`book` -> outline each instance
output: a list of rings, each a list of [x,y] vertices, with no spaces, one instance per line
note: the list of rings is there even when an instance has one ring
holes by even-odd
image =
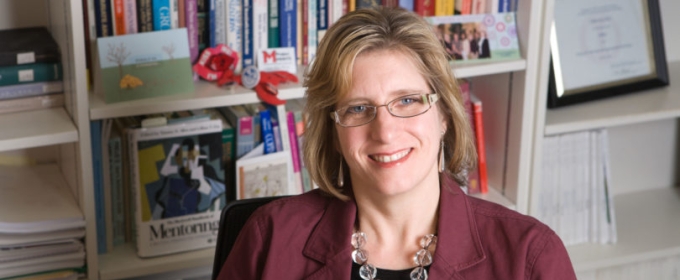
[[[0,30],[0,43],[0,66],[7,66],[34,63],[56,63],[61,61],[61,55],[59,46],[50,33],[45,27],[31,27],[29,28],[24,28]]]
[[[96,93],[103,94],[106,102],[111,103],[177,94],[187,94],[193,92],[194,87],[186,28],[143,33],[97,39],[99,66],[95,75],[97,80]]]
[[[280,0],[279,5],[279,19],[280,41],[280,47],[290,47],[297,48],[297,21],[296,17],[297,13],[297,1],[293,0]]]
[[[0,100],[12,99],[35,96],[48,94],[53,93],[58,93],[63,92],[63,81],[53,81],[51,82],[39,82],[22,84],[5,86],[0,86]]]
[[[289,153],[284,151],[265,155],[263,154],[264,144],[261,144],[243,157],[236,160],[237,199],[243,199],[270,196],[277,196],[295,194],[299,193],[289,183]]]
[[[69,188],[57,164],[43,164],[33,166],[3,166],[0,170],[0,176],[3,180],[0,190],[0,233],[9,234],[31,234],[85,228],[84,216]]]
[[[137,0],[137,14],[138,32],[150,32],[154,30],[153,25],[153,17],[152,0]]]
[[[114,35],[118,36],[119,35],[123,35],[127,33],[126,21],[125,16],[125,0],[110,0],[112,4],[112,18],[114,25]]]
[[[226,14],[227,18],[226,23],[226,34],[227,46],[231,49],[236,52],[240,55],[242,54],[242,48],[243,40],[242,5],[241,0],[226,0]],[[241,72],[242,66],[242,59],[239,59],[236,67],[235,72]]]
[[[96,37],[104,37],[113,36],[113,27],[111,15],[111,4],[110,0],[93,0],[94,8],[94,18],[96,29]]]
[[[0,67],[0,86],[14,85],[19,84],[39,82],[57,81],[62,80],[63,75],[61,63],[34,63],[32,64],[26,64]]]
[[[437,34],[438,38],[442,38],[442,44],[450,55],[450,59],[457,63],[466,63],[486,61],[499,61],[516,59],[520,59],[519,45],[516,30],[515,15],[514,11],[509,13],[491,14],[475,14],[452,16],[430,17],[425,18],[429,23],[435,26],[434,30]]]
[[[185,12],[185,18],[187,31],[188,41],[190,53],[190,60],[192,65],[197,61],[199,54],[199,38],[198,21],[197,4],[196,0],[181,0],[185,2],[184,6]]]
[[[474,122],[474,129],[477,151],[478,159],[477,168],[479,179],[479,188],[481,193],[488,193],[487,165],[486,156],[486,149],[484,133],[484,125],[483,116],[482,101],[475,95],[471,93],[470,97],[472,105]]]
[[[170,0],[152,0],[152,14],[154,31],[167,30],[172,29],[172,14]]]
[[[124,6],[125,8],[124,15],[126,31],[126,34],[131,34],[138,33],[137,12],[137,5],[136,0],[125,0]]]
[[[475,144],[477,147],[477,137],[475,133],[476,127],[474,110],[470,88],[470,83],[467,79],[462,79],[458,81],[460,89],[461,96],[463,101],[463,106],[465,110],[471,130],[475,139]],[[479,173],[479,165],[473,169],[467,170],[467,188],[467,194],[476,194],[481,193],[481,185]]]
[[[210,120],[202,122],[190,122],[158,127],[132,129],[129,133],[131,175],[134,179],[133,192],[135,213],[137,254],[141,257],[155,256],[209,247],[213,247],[216,238],[221,210],[226,203],[224,179],[224,172],[222,164],[222,128],[220,120]]]
[[[101,120],[90,121],[90,128],[92,159],[92,171],[95,206],[95,220],[97,239],[97,250],[99,254],[104,254],[108,252],[107,239],[106,235],[107,231],[106,220],[106,207],[107,203],[105,198],[104,189],[104,175],[102,141],[103,121]]]
[[[13,99],[5,100],[0,100],[0,114],[42,109],[60,107],[64,105],[64,93],[58,93],[56,94],[52,94],[22,98]]]
[[[222,107],[218,109],[235,129],[235,141],[236,143],[235,158],[240,158],[252,150],[255,146],[255,142],[253,117],[249,114],[243,105],[236,106]]]
[[[280,39],[279,16],[279,8],[278,6],[279,0],[268,0],[268,40],[268,44],[267,48],[276,48],[280,46]]]

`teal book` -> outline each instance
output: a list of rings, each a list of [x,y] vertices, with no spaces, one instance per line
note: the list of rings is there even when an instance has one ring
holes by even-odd
[[[58,81],[62,80],[63,76],[61,63],[42,63],[24,64],[0,67],[0,86],[4,86],[28,83],[43,82]]]
[[[187,33],[186,28],[168,30],[111,37],[97,38],[97,44],[99,55],[99,64],[96,87],[97,93],[103,93],[106,103],[113,103],[148,98],[180,94],[189,94],[193,92],[194,88]]]

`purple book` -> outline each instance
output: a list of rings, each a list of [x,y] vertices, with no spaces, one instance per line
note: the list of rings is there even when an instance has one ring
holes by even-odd
[[[42,95],[50,93],[55,93],[63,91],[63,81],[52,81],[50,82],[43,82],[31,83],[15,85],[4,86],[0,86],[0,100],[11,99],[33,96]]]
[[[190,53],[190,57],[192,64],[195,63],[199,55],[198,38],[198,21],[197,4],[197,0],[182,0],[185,1],[185,15],[187,28],[188,38]]]

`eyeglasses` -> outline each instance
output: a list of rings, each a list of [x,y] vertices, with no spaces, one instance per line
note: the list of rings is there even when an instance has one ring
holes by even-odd
[[[438,101],[438,97],[436,93],[430,94],[414,94],[402,96],[390,101],[386,104],[377,106],[369,105],[351,105],[343,107],[330,113],[330,117],[338,124],[344,127],[354,127],[367,124],[374,120],[377,114],[377,108],[386,106],[389,113],[393,116],[401,118],[408,118],[417,116],[426,112]]]

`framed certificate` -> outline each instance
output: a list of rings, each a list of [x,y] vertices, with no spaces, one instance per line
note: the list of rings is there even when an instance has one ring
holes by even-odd
[[[548,108],[552,108],[614,96],[656,87],[665,86],[669,83],[658,0],[555,0],[555,14],[550,36],[551,56]]]

